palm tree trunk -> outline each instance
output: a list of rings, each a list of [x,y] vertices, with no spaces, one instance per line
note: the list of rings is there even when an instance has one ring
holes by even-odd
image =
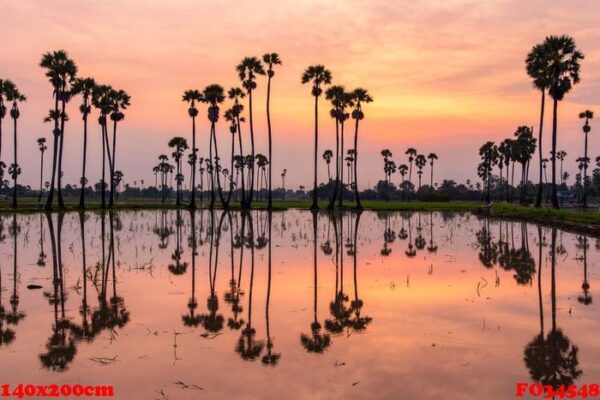
[[[102,167],[101,190],[101,205],[102,209],[106,208],[105,178],[106,172],[106,154],[105,127],[105,123],[103,123],[101,127],[102,133],[101,131],[102,137]]]
[[[542,171],[543,149],[542,145],[543,133],[543,126],[545,103],[545,90],[542,89],[541,92],[542,96],[541,97],[541,103],[540,120],[538,141],[539,165],[539,183],[536,200],[535,207],[541,207],[542,199],[542,192],[543,194],[542,187],[543,182],[542,179]]]
[[[12,208],[15,209],[17,208],[17,186],[18,170],[17,147],[17,118],[13,118],[14,134],[14,154],[13,177],[14,184],[13,191]]]
[[[336,161],[335,182],[333,193],[328,206],[328,209],[332,209],[334,208],[338,193],[339,185],[340,164],[339,159],[340,155],[339,150],[339,123],[337,118],[335,119],[336,133],[336,150],[335,157]]]
[[[195,115],[192,118],[192,148],[193,160],[191,175],[191,197],[189,207],[191,209],[196,209],[196,183],[195,185],[196,177],[196,162],[197,158],[196,139],[196,132]]]
[[[233,178],[234,170],[234,165],[235,143],[235,134],[232,134],[231,150],[230,167],[230,177],[229,192],[227,198],[227,204],[229,204],[231,200],[233,194],[234,188],[234,182]]]
[[[359,124],[359,120],[357,117],[355,124],[354,147],[354,189],[356,202],[356,206],[355,208],[359,210],[363,208],[360,200],[358,186],[357,175],[358,153],[358,138]]]
[[[339,178],[340,182],[339,195],[338,207],[343,208],[344,186],[344,120],[340,121],[340,129],[341,141],[338,161],[340,174]]]
[[[267,209],[270,210],[272,209],[272,167],[273,163],[272,156],[272,131],[270,115],[270,102],[271,82],[271,78],[270,74],[268,78],[267,91],[267,98],[266,113],[267,117],[268,137],[268,154],[269,162],[268,185],[268,196]]]
[[[236,118],[239,149],[240,160],[241,182],[241,207],[246,208],[248,207],[246,199],[245,187],[244,166],[243,144],[242,140],[241,127],[240,118],[237,114]]]
[[[40,189],[38,198],[38,202],[41,202],[43,186],[43,165],[44,155],[44,151],[41,151],[41,155],[40,172]]]
[[[311,209],[316,210],[320,207],[318,206],[317,179],[317,172],[318,138],[318,96],[315,96],[314,115],[315,120],[314,150],[314,178],[313,187],[312,202]]]
[[[587,176],[588,161],[587,157],[588,153],[588,135],[586,132],[585,134],[584,158],[584,167],[583,188],[583,208],[587,208],[587,193],[588,189]]]
[[[44,209],[49,212],[52,208],[53,199],[55,190],[55,180],[57,164],[58,146],[58,142],[59,128],[58,119],[54,119],[54,126],[53,135],[54,139],[53,144],[53,154],[52,171],[52,175],[50,181],[50,185],[49,192],[46,203]],[[58,114],[59,103],[58,100],[58,95],[55,95],[55,104],[54,111],[56,117]]]
[[[62,177],[63,173],[62,164],[63,157],[64,137],[65,130],[66,110],[66,103],[64,89],[63,90],[63,98],[61,104],[62,111],[61,115],[60,132],[60,146],[58,156],[58,166],[57,189],[58,205],[61,210],[65,209],[64,199],[62,193]]]
[[[87,139],[87,122],[88,118],[86,113],[84,116],[84,130],[83,153],[83,158],[82,175],[80,193],[79,206],[80,210],[85,208],[85,189],[86,173]],[[41,177],[40,180],[41,183]]]
[[[433,195],[433,163],[431,163],[430,180],[430,194]],[[430,201],[433,201],[433,198],[431,198]],[[502,172],[500,175],[502,176]]]
[[[114,204],[115,184],[116,154],[116,147],[117,125],[117,120],[115,119],[113,123],[113,129],[112,158],[110,174],[110,189],[109,208],[112,208]]]
[[[214,177],[216,166],[217,165],[213,165],[213,145],[212,136],[213,132],[212,127],[212,122],[211,124],[211,128],[209,136],[209,156],[211,168],[210,175],[210,184],[211,188],[209,208],[209,209],[213,210],[215,201],[214,184]]]
[[[225,209],[229,207],[229,201],[226,202],[224,198],[220,181],[219,160],[218,150],[216,136],[215,124],[212,122],[212,137],[214,142],[215,156],[215,168],[217,180],[217,187],[220,200],[222,205]]]
[[[561,207],[558,201],[556,183],[556,158],[557,136],[557,118],[558,100],[554,98],[553,111],[553,120],[552,143],[552,152],[551,156],[552,166],[552,202],[553,208],[558,209]]]
[[[254,166],[255,162],[255,146],[254,142],[253,119],[253,111],[252,90],[248,90],[249,100],[249,122],[251,138],[251,149],[252,163],[249,167],[250,180],[248,202],[247,206],[251,207],[253,199],[254,191],[254,180],[255,170]]]

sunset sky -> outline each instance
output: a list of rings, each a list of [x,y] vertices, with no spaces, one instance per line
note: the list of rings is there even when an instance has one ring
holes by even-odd
[[[124,171],[126,184],[144,179],[147,185],[155,182],[151,171],[160,153],[170,154],[166,142],[175,135],[191,138],[191,123],[181,96],[184,90],[219,83],[228,88],[239,83],[234,66],[245,56],[260,56],[266,52],[278,52],[284,64],[277,69],[272,90],[272,117],[274,133],[274,186],[278,186],[281,169],[288,168],[288,188],[311,184],[313,119],[310,89],[299,82],[302,71],[310,64],[325,64],[332,72],[335,83],[351,88],[365,86],[376,100],[365,107],[365,118],[360,134],[359,186],[372,186],[383,176],[380,149],[390,148],[397,164],[406,162],[404,152],[409,145],[423,153],[436,152],[439,157],[435,181],[476,179],[477,149],[483,142],[512,136],[518,125],[539,126],[539,97],[524,70],[524,59],[531,46],[550,34],[571,34],[586,57],[582,66],[582,80],[559,107],[559,147],[567,151],[566,167],[574,177],[577,157],[583,154],[583,138],[578,113],[588,108],[600,112],[600,4],[597,0],[545,1],[496,0],[492,1],[445,0],[413,1],[218,1],[176,0],[165,2],[146,0],[112,1],[3,1],[0,20],[4,35],[0,49],[0,77],[12,79],[29,98],[21,108],[19,152],[23,183],[37,185],[39,160],[35,139],[52,135],[50,126],[41,122],[52,104],[51,88],[38,64],[43,52],[65,48],[78,65],[80,74],[128,91],[133,101],[120,128],[117,147],[117,168]],[[71,118],[66,130],[65,181],[76,183],[81,173],[82,127],[77,100],[68,105]],[[258,152],[267,153],[265,110],[266,79],[258,80],[255,123]],[[98,181],[101,145],[97,123],[90,124],[89,183]],[[321,99],[320,152],[335,145],[334,123],[328,115],[329,106]],[[209,124],[202,109],[198,125],[201,154],[207,153]],[[590,151],[593,160],[600,152],[600,122],[592,121]],[[4,119],[3,161],[10,153],[13,144],[10,118]],[[231,144],[228,130],[222,118],[217,127],[221,152]],[[320,177],[326,179],[325,163],[319,159]],[[547,139],[550,133],[551,113],[546,114]]]

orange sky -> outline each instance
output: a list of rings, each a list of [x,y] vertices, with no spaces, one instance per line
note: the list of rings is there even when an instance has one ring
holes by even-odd
[[[23,167],[22,183],[37,184],[38,162],[35,139],[41,136],[50,137],[50,127],[41,122],[51,105],[51,89],[38,65],[42,52],[63,48],[76,60],[81,74],[126,90],[132,97],[132,106],[120,128],[117,159],[128,183],[142,179],[153,184],[151,169],[160,153],[170,153],[165,144],[173,135],[191,136],[190,122],[180,98],[183,90],[218,82],[227,88],[238,83],[234,68],[242,57],[278,51],[283,61],[273,81],[274,168],[277,185],[280,170],[288,169],[288,186],[309,185],[312,177],[306,173],[312,150],[312,102],[309,89],[299,83],[304,67],[321,62],[333,72],[334,83],[368,88],[376,101],[366,107],[359,148],[362,153],[359,178],[361,187],[375,184],[382,174],[381,148],[390,148],[397,163],[406,162],[402,153],[409,145],[426,154],[434,150],[439,156],[437,180],[447,177],[460,181],[475,177],[478,146],[487,140],[500,140],[512,134],[518,125],[538,125],[539,99],[524,71],[523,60],[532,45],[550,34],[571,34],[586,56],[582,69],[582,81],[561,105],[559,146],[569,153],[566,165],[574,177],[575,159],[581,155],[583,145],[578,112],[600,104],[600,4],[593,0],[547,1],[496,0],[483,2],[462,0],[428,1],[301,1],[185,1],[157,2],[146,0],[89,2],[57,0],[50,6],[31,0],[3,3],[1,22],[5,36],[0,51],[0,77],[11,78],[30,99],[22,108],[19,156]],[[75,101],[69,108],[72,120],[67,126],[65,172],[67,182],[77,182],[80,175],[82,135]],[[259,152],[266,153],[265,80],[258,81],[255,127]],[[97,182],[100,144],[97,125],[92,124],[89,182]],[[334,146],[334,126],[323,100],[320,151]],[[201,111],[199,131],[201,153],[208,142],[208,123]],[[12,132],[6,118],[3,160],[12,146]],[[230,137],[223,122],[218,125],[221,149],[229,146]],[[593,126],[589,153],[594,158],[600,151]],[[320,160],[320,176],[326,180],[326,167]]]

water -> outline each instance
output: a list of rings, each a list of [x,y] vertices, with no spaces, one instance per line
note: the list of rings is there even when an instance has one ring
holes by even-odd
[[[0,254],[2,316],[0,354],[2,383],[113,385],[117,399],[173,399],[220,398],[268,399],[405,398],[500,399],[513,398],[517,382],[531,382],[591,384],[600,381],[599,321],[596,294],[600,284],[598,243],[595,239],[523,223],[481,219],[469,214],[441,213],[347,213],[331,218],[323,212],[315,220],[309,211],[273,212],[269,231],[269,214],[258,211],[244,217],[239,212],[203,211],[191,215],[184,211],[144,211],[78,215],[2,215]],[[41,285],[42,289],[28,289],[27,285]]]

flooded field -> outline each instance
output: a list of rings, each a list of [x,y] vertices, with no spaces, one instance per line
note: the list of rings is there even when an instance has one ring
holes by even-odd
[[[116,399],[176,399],[375,399],[505,399],[514,397],[516,382],[542,382],[548,384],[591,384],[600,382],[600,319],[598,303],[600,244],[596,239],[524,223],[482,219],[470,214],[373,212],[314,215],[307,211],[241,213],[199,210],[194,213],[183,211],[162,211],[13,215],[0,216],[0,354],[2,383],[113,385]]]

